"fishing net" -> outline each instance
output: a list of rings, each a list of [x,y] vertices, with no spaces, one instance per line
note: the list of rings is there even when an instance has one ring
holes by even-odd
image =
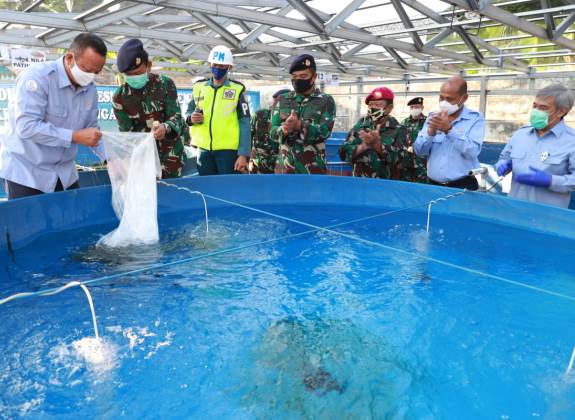
[[[122,247],[133,245],[143,245],[157,243],[159,238],[157,215],[157,192],[156,179],[161,177],[161,167],[155,142],[152,133],[126,133],[104,132],[102,138],[106,154],[108,171],[112,188],[112,204],[115,212],[120,221],[118,228],[103,236],[98,242],[97,246]]]

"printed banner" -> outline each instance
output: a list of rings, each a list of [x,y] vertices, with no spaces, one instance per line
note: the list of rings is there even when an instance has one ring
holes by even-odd
[[[114,92],[117,88],[114,86],[97,86],[98,96],[98,119],[100,126],[103,131],[118,131],[112,107],[112,100]],[[14,91],[14,83],[0,83],[0,126],[5,125],[8,120],[8,109],[9,103]],[[192,89],[178,89],[178,99],[183,114],[185,115],[187,108],[192,96]],[[252,114],[258,110],[260,106],[260,92],[245,91],[246,99],[250,107],[250,111]]]
[[[322,83],[326,86],[337,86],[339,83],[339,73],[331,73],[319,72],[318,75],[319,82]]]
[[[23,69],[28,67],[33,64],[47,61],[46,60],[46,53],[42,51],[26,49],[11,49],[11,53],[12,67],[15,69]]]

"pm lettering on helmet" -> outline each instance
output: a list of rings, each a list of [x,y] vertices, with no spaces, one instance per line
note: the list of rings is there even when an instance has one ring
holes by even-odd
[[[233,57],[230,49],[225,46],[220,45],[213,47],[208,56],[208,63],[215,63],[227,65],[233,65]]]

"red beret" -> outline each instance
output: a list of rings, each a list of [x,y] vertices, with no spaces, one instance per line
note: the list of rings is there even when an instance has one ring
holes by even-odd
[[[393,101],[394,97],[394,94],[389,88],[385,87],[377,87],[365,98],[365,102],[367,105],[370,101],[385,100],[389,101]]]

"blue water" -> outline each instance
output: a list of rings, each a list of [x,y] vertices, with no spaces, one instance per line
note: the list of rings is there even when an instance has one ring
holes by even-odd
[[[237,209],[227,208],[211,212],[210,234],[206,237],[200,212],[173,213],[161,216],[161,245],[117,252],[95,249],[93,245],[112,225],[45,236],[15,253],[13,262],[2,276],[2,297],[14,292],[52,287],[74,280],[87,280],[110,274],[288,236],[284,239],[91,285],[100,329],[106,343],[108,364],[90,364],[77,353],[75,343],[93,333],[87,303],[81,291],[73,289],[54,296],[14,301],[0,307],[0,417],[73,418],[84,416],[103,418],[445,418],[574,418],[575,380],[563,377],[575,339],[572,327],[575,313],[575,249],[573,241],[475,221],[433,215],[431,236],[424,235],[425,215],[419,212],[401,212],[335,228],[388,247],[371,245],[326,232],[305,233],[310,228]],[[266,209],[307,222],[327,226],[379,213],[386,209],[295,207]]]

